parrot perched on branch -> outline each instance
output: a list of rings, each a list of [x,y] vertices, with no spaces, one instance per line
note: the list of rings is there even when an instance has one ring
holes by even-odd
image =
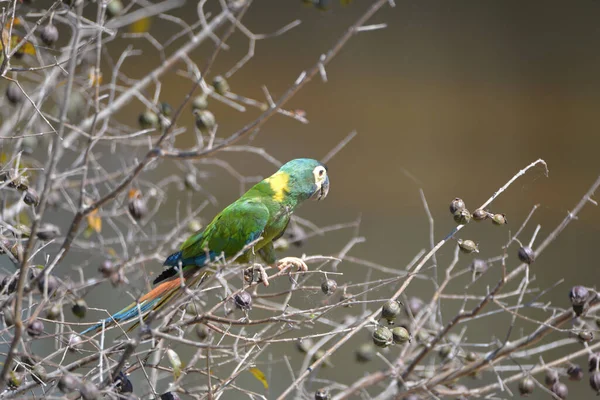
[[[167,267],[153,282],[156,286],[149,292],[127,307],[101,322],[85,330],[81,334],[98,331],[104,325],[105,327],[137,318],[148,311],[157,310],[182,289],[181,278],[187,285],[197,282],[200,270],[209,263],[219,258],[240,263],[248,263],[253,261],[253,254],[258,254],[267,264],[281,268],[291,265],[307,271],[307,265],[299,258],[287,257],[278,261],[272,243],[282,236],[296,207],[306,200],[311,199],[321,200],[327,196],[329,188],[329,180],[326,166],[313,159],[294,159],[281,167],[276,173],[256,184],[237,200],[220,212],[205,228],[194,233],[182,245],[179,251],[167,257],[163,265]],[[268,279],[264,273],[263,283],[268,286]],[[129,329],[138,326],[139,321]]]

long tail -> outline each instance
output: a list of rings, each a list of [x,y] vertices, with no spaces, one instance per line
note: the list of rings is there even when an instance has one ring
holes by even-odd
[[[158,285],[149,292],[141,297],[138,302],[133,303],[106,319],[92,326],[81,332],[82,335],[92,332],[96,332],[101,329],[103,325],[106,327],[133,319],[138,319],[137,322],[127,329],[127,333],[138,326],[140,322],[138,317],[150,311],[159,309],[179,292],[181,285],[181,280],[179,276],[163,282]],[[184,272],[183,277],[186,285],[193,285],[201,278],[203,274],[199,274],[195,277],[198,268],[194,266],[190,266],[193,268],[184,268]]]

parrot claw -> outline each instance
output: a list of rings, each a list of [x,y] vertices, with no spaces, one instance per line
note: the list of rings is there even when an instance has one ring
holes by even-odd
[[[256,281],[263,283],[265,287],[269,286],[268,275],[262,265],[258,264],[255,264],[251,267],[247,268],[244,272],[244,278],[247,283],[251,283]]]
[[[293,266],[291,267],[296,267],[298,271],[308,271],[308,267],[305,262],[301,259],[296,257],[286,257],[279,260],[276,264],[276,266],[280,271],[288,267]]]

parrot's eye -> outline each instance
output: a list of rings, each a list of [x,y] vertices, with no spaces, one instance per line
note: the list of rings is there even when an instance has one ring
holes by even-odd
[[[324,172],[325,173],[324,169],[320,169],[318,173],[318,174],[320,177],[323,176]]]

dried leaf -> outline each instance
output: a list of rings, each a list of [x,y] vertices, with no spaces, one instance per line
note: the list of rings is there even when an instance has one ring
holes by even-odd
[[[178,379],[181,374],[181,371],[183,367],[183,364],[180,359],[178,355],[174,350],[168,348],[167,352],[167,356],[169,360],[173,370],[174,378]]]
[[[265,374],[259,369],[255,367],[251,367],[248,371],[258,380],[262,383],[265,389],[268,389],[269,387]]]
[[[149,31],[151,24],[151,18],[147,17],[144,17],[132,23],[129,27],[129,32],[132,33],[144,33]]]
[[[98,214],[98,209],[97,209],[88,214],[86,218],[88,224],[88,228],[97,233],[100,233],[102,229],[102,222],[101,218]]]

